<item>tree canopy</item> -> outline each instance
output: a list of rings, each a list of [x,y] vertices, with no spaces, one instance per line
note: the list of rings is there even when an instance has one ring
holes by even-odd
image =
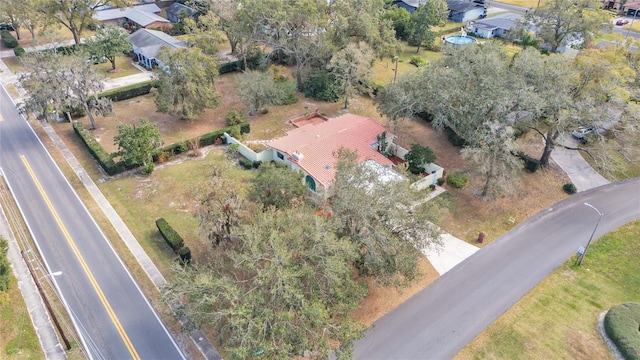
[[[432,27],[444,25],[449,13],[449,9],[445,0],[431,0],[419,6],[411,15],[409,23],[409,42],[417,47],[416,53],[418,53],[422,45],[429,49],[432,48],[435,38],[435,34],[431,29]]]
[[[104,57],[110,61],[112,65],[112,70],[116,70],[116,57],[124,53],[132,50],[132,45],[128,38],[128,33],[123,28],[112,26],[106,26],[105,28],[99,29],[95,36],[92,37],[85,42],[90,54],[99,58]]]
[[[214,82],[218,75],[216,58],[204,54],[197,48],[183,48],[172,51],[166,48],[161,50],[157,57],[167,66],[158,72],[159,85],[155,100],[158,110],[165,113],[176,112],[184,119],[191,120],[203,113],[205,109],[215,108],[219,105],[220,97],[214,86]]]
[[[22,57],[21,61],[26,71],[20,76],[19,81],[21,85],[30,92],[30,96],[24,100],[23,109],[32,113],[41,121],[50,121],[61,115],[74,109],[82,109],[88,114],[93,129],[96,127],[94,113],[105,116],[112,112],[111,100],[96,97],[104,88],[104,78],[85,58],[84,54],[63,55],[54,51],[40,51],[29,53]]]
[[[131,4],[131,0],[99,0],[95,1],[77,0],[43,0],[38,2],[38,11],[46,16],[49,21],[60,24],[72,32],[76,44],[81,44],[81,36],[83,32],[89,25],[98,23],[93,17],[98,8],[108,5],[115,7],[125,7]]]
[[[126,164],[133,165],[141,165],[143,173],[148,174],[153,172],[154,166],[152,158],[158,151],[159,147],[163,145],[157,125],[149,122],[148,118],[141,118],[139,125],[122,124],[118,125],[118,133],[114,138],[114,142],[118,147],[118,151],[114,153],[114,156],[120,156]]]
[[[602,3],[597,0],[551,0],[545,2],[533,12],[527,14],[526,20],[540,29],[537,33],[537,36],[550,46],[551,52],[556,52],[559,47],[567,44],[568,41],[586,41],[595,37],[596,34],[600,33],[605,26],[611,27],[609,16],[602,8]]]

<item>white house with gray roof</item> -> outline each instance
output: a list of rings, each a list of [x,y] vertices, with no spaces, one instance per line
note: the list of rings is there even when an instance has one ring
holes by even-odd
[[[94,18],[104,24],[109,24],[118,26],[122,26],[125,22],[129,22],[141,28],[144,28],[152,26],[161,27],[170,24],[170,21],[158,15],[162,10],[155,4],[146,4],[123,8],[114,8],[98,11],[94,14]]]
[[[129,35],[129,39],[132,44],[134,53],[137,55],[138,62],[148,68],[152,68],[154,64],[163,69],[167,67],[162,62],[157,59],[157,55],[161,48],[165,47],[171,50],[175,50],[181,48],[186,47],[187,43],[179,40],[161,31],[145,29],[141,29]]]
[[[522,15],[511,13],[506,13],[493,17],[475,21],[469,24],[470,30],[473,34],[479,37],[484,38],[504,37],[509,31],[516,27],[518,21],[523,21],[524,17]]]

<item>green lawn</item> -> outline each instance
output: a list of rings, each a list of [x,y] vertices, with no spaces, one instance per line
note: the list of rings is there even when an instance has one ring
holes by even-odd
[[[131,75],[136,74],[141,72],[132,64],[132,58],[123,55],[116,57],[116,72],[111,72],[112,64],[108,61],[104,63],[95,65],[95,66],[102,74],[108,78],[117,78]]]
[[[575,259],[571,258],[509,310],[457,355],[457,359],[614,359],[595,328],[599,313],[617,304],[640,299],[640,233],[640,220],[624,226],[594,242],[580,267],[574,265]]]
[[[0,293],[0,358],[5,359],[40,359],[44,358],[44,354],[41,348],[26,307],[15,278],[12,275],[9,290]]]
[[[203,159],[187,158],[184,162],[157,169],[154,173],[146,177],[132,175],[107,181],[99,186],[122,218],[165,276],[170,278],[172,273],[169,268],[171,261],[175,256],[159,235],[154,222],[162,216],[185,239],[185,245],[190,247],[196,260],[203,260],[197,256],[203,254],[197,250],[210,245],[199,241],[198,230],[199,226],[196,214],[199,199],[205,190],[210,176],[212,164],[225,161],[224,147],[215,148]],[[247,183],[255,175],[254,171],[243,170],[236,167],[228,173],[236,182]]]
[[[140,70],[133,66],[131,62],[131,58],[123,55],[116,58],[116,72],[110,72],[112,66],[110,62],[106,62],[101,64],[94,65],[99,71],[101,73],[108,78],[117,78],[139,73],[140,73]],[[22,71],[22,69],[17,57],[13,57],[3,58],[2,60],[7,66],[11,72],[16,73]]]

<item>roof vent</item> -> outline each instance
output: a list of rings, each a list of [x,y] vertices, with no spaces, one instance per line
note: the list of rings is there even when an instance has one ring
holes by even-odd
[[[324,166],[325,169],[328,170],[332,167],[331,166],[327,164],[327,165]]]
[[[293,158],[297,160],[298,161],[304,158],[304,155],[301,153],[297,152],[293,152]]]

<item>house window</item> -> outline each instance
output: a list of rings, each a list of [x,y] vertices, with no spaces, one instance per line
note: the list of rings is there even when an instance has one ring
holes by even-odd
[[[282,153],[278,152],[277,151],[277,156],[280,160],[284,160],[284,155]]]

